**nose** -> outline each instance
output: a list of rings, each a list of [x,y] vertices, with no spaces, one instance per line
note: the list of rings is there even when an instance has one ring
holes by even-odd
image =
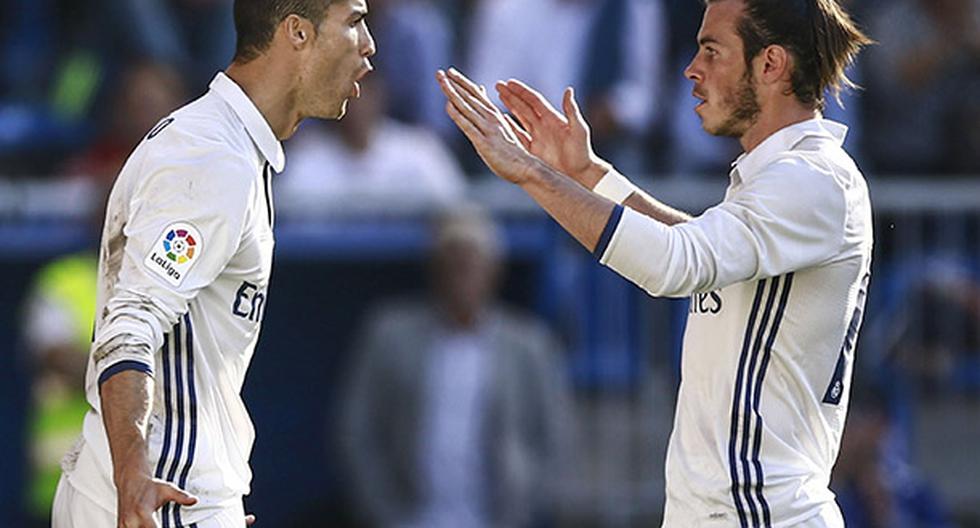
[[[684,76],[689,79],[697,83],[703,81],[703,75],[700,68],[700,64],[698,62],[698,55],[695,55],[684,71]]]
[[[361,51],[362,56],[366,58],[374,56],[376,52],[376,45],[373,37],[371,33],[366,24],[364,26],[364,33],[362,41],[363,43],[363,47]]]

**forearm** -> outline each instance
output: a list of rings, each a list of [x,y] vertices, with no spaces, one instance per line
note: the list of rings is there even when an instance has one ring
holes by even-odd
[[[611,198],[618,201],[622,195],[627,197],[621,201],[623,205],[667,225],[673,225],[689,221],[692,217],[688,214],[668,206],[652,197],[617,173],[609,177],[621,178],[621,183],[613,185],[632,189],[631,194],[628,189],[619,197]],[[614,170],[610,163],[600,160],[595,160],[584,170],[575,175],[575,179],[587,188],[596,191],[600,181],[608,174]]]
[[[615,207],[613,202],[596,194],[541,162],[535,162],[527,170],[527,177],[519,186],[570,234],[589,251],[594,251]]]
[[[151,515],[168,501],[188,507],[196,503],[197,499],[170,483],[154,479],[148,458],[146,435],[154,390],[153,379],[146,371],[129,369],[117,372],[100,383],[101,411],[109,443],[113,469],[113,479],[117,492],[117,510],[118,526],[146,528],[158,526]]]
[[[660,222],[670,226],[689,221],[692,217],[688,214],[682,211],[672,208],[641,191],[632,193],[623,203],[623,205]]]
[[[105,381],[100,387],[101,407],[102,417],[109,442],[113,467],[113,477],[118,488],[125,473],[135,472],[149,477],[151,472],[147,458],[147,446],[146,442],[147,424],[153,397],[153,378],[143,371],[127,370],[114,375]]]

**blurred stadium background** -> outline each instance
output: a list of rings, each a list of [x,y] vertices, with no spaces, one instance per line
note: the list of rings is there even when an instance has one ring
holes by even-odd
[[[592,123],[598,150],[663,200],[697,213],[721,199],[738,144],[701,133],[682,69],[692,55],[702,5],[694,0],[372,0],[369,21],[378,45],[377,68],[343,123],[307,123],[287,145],[287,170],[276,179],[278,249],[262,337],[244,391],[259,434],[253,455],[254,487],[246,502],[263,526],[370,526],[372,497],[363,497],[364,457],[352,431],[398,420],[399,407],[351,419],[359,407],[360,352],[371,339],[373,313],[393,299],[471,288],[445,262],[465,262],[467,253],[498,257],[474,242],[445,258],[445,232],[433,227],[444,211],[463,200],[487,211],[499,229],[504,267],[498,298],[550,337],[540,376],[511,383],[523,404],[544,409],[555,452],[518,437],[516,473],[532,474],[533,489],[507,489],[529,513],[503,526],[629,527],[657,525],[663,501],[663,465],[688,300],[654,300],[599,265],[520,193],[489,176],[445,117],[432,73],[453,64],[489,86],[499,77],[521,77],[555,101],[564,85],[575,84]],[[980,527],[980,140],[980,3],[975,0],[855,0],[846,2],[879,44],[862,56],[850,73],[865,89],[829,106],[828,115],[852,127],[847,145],[869,179],[876,215],[876,252],[869,305],[858,347],[852,409],[833,485],[851,527]],[[168,111],[203,93],[215,71],[226,65],[235,49],[230,0],[3,0],[0,20],[0,434],[0,526],[45,527],[59,459],[80,429],[82,375],[94,301],[95,255],[105,194],[130,149]],[[440,461],[438,432],[423,419],[408,426],[426,461]],[[485,421],[486,403],[449,412]],[[487,447],[472,438],[459,452]],[[419,470],[420,487],[434,472]]]

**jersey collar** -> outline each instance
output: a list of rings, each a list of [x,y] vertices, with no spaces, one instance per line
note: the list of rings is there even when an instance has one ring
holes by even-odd
[[[282,172],[285,162],[285,157],[281,142],[277,139],[268,122],[241,87],[223,72],[218,72],[210,85],[210,89],[227,102],[242,121],[247,131],[262,154],[277,173]]]
[[[740,178],[743,182],[758,173],[779,153],[792,150],[804,140],[813,137],[820,137],[832,140],[838,146],[843,144],[848,128],[842,124],[821,118],[815,118],[785,127],[772,134],[750,152],[742,154],[733,164],[733,173],[737,171]]]

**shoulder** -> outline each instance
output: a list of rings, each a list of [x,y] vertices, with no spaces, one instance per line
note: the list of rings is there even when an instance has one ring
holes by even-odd
[[[811,137],[803,140],[795,149],[780,154],[765,168],[768,172],[785,176],[791,184],[806,185],[798,190],[811,190],[839,196],[855,190],[866,192],[867,188],[865,178],[854,161],[839,143],[827,137]]]
[[[778,223],[782,229],[798,229],[810,233],[822,233],[821,237],[836,240],[842,232],[854,204],[859,203],[854,198],[857,193],[867,193],[859,173],[846,169],[832,152],[819,151],[795,150],[779,154],[752,176],[736,194],[733,201],[759,218]]]
[[[386,301],[374,307],[367,316],[366,330],[372,334],[381,335],[404,336],[405,332],[428,324],[435,318],[431,305],[422,298],[414,297],[408,297]]]
[[[233,116],[222,115],[222,109],[213,104],[204,104],[203,98],[178,110],[158,123],[146,136],[132,156],[134,163],[128,163],[125,170],[134,181],[138,193],[151,189],[155,192],[181,191],[190,199],[201,196],[242,194],[250,191],[260,167],[258,158],[244,129],[236,130]]]
[[[393,119],[385,118],[381,127],[381,133],[387,141],[395,142],[408,148],[414,149],[421,148],[429,151],[443,148],[443,144],[437,135],[424,127],[414,126],[401,123]]]
[[[555,339],[550,329],[540,318],[524,310],[505,305],[498,305],[494,309],[498,324],[498,331],[503,335],[522,343],[533,343],[540,346],[544,344],[552,345]]]
[[[423,127],[413,126],[400,123],[392,119],[387,119],[381,129],[381,135],[390,148],[398,152],[398,156],[427,169],[423,176],[429,178],[438,178],[462,181],[464,177],[459,169],[449,148],[437,134]]]
[[[159,121],[144,137],[138,148],[143,151],[147,161],[159,164],[180,166],[205,162],[224,164],[252,165],[256,163],[255,148],[245,128],[229,106],[214,93],[208,93],[178,109]]]
[[[847,189],[852,183],[856,170],[850,170],[837,154],[824,148],[819,150],[796,150],[780,153],[764,166],[751,179],[746,186],[749,190],[766,196],[793,202],[804,202],[809,203],[841,200]],[[842,150],[840,155],[846,157]]]

